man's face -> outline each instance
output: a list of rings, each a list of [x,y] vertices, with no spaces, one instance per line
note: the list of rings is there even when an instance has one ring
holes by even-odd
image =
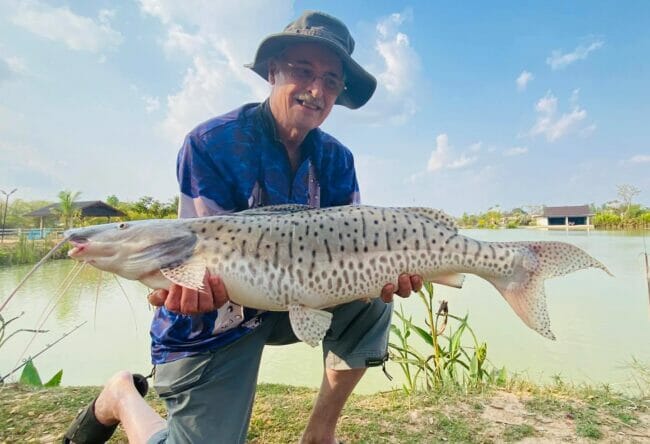
[[[272,86],[270,97],[271,108],[277,123],[284,128],[294,128],[306,131],[319,127],[329,114],[338,96],[343,85],[343,77],[341,61],[335,53],[318,44],[300,44],[289,47],[279,59],[269,62],[269,81]]]

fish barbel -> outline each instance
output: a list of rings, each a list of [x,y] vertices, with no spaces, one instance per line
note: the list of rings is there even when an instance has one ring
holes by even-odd
[[[201,289],[206,270],[222,278],[232,302],[251,308],[275,311],[288,311],[293,330],[298,338],[313,346],[320,341],[329,327],[332,314],[324,309],[355,300],[378,297],[383,286],[402,273],[419,274],[426,280],[461,288],[465,273],[477,274],[494,285],[526,325],[549,339],[554,339],[547,311],[543,284],[545,279],[590,267],[600,268],[610,273],[604,265],[579,248],[564,242],[483,242],[461,235],[451,217],[438,210],[426,208],[388,208],[365,206],[346,206],[317,209],[299,205],[284,205],[247,210],[242,212],[203,218],[114,223],[70,230],[64,234],[73,245],[68,256],[129,279],[137,280],[152,288],[168,288],[171,282],[190,288]]]

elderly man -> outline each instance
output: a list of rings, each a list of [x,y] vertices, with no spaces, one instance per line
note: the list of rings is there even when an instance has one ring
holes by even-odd
[[[280,33],[269,36],[261,44],[250,68],[271,83],[271,94],[263,104],[250,104],[199,125],[187,137],[178,158],[178,176],[181,190],[180,217],[197,217],[239,211],[258,206],[294,203],[322,207],[359,203],[359,191],[351,153],[345,146],[319,128],[336,103],[355,110],[371,99],[377,81],[350,57],[355,43],[343,22],[320,12],[307,12]],[[65,435],[74,442],[84,442],[92,431],[103,440],[112,433],[115,424],[121,422],[131,442],[240,443],[246,440],[263,346],[297,343],[285,312],[260,312],[228,302],[227,290],[217,276],[205,276],[206,292],[198,292],[172,284],[170,290],[151,293],[150,299],[158,308],[152,324],[152,359],[156,366],[155,388],[169,410],[166,422],[143,401],[128,372],[120,372],[110,380],[100,395]],[[403,275],[385,286],[379,299],[369,303],[359,301],[334,308],[332,325],[323,341],[325,368],[321,387],[302,439],[304,443],[334,443],[337,420],[345,403],[368,366],[381,365],[386,359],[393,292],[405,297],[421,287],[421,277]]]

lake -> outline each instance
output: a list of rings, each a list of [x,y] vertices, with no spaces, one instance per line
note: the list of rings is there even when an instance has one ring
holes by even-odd
[[[545,231],[528,229],[510,230],[462,230],[463,234],[484,241],[545,240],[566,241],[582,248],[605,264],[615,276],[611,277],[600,270],[585,270],[547,281],[546,290],[549,312],[556,341],[547,340],[525,326],[494,288],[486,281],[469,274],[462,290],[439,286],[435,286],[435,298],[448,300],[451,313],[462,316],[469,312],[469,322],[480,340],[488,343],[488,358],[493,364],[524,375],[536,381],[549,381],[557,375],[568,381],[593,384],[607,383],[617,390],[634,391],[634,374],[628,367],[633,358],[650,365],[650,313],[643,261],[644,242],[642,233]],[[141,284],[121,279],[86,268],[52,308],[58,288],[72,267],[73,261],[52,261],[36,272],[1,313],[7,320],[24,312],[24,316],[10,324],[9,332],[22,328],[35,328],[41,316],[48,316],[42,328],[49,331],[43,334],[18,333],[0,349],[0,375],[4,375],[16,365],[31,340],[24,356],[33,355],[85,320],[89,322],[34,360],[44,380],[63,368],[63,385],[100,385],[111,375],[122,368],[147,374],[150,369],[148,328],[152,312],[146,301],[147,289]],[[321,379],[321,350],[302,344],[265,348],[259,381],[318,387]],[[389,362],[387,369],[396,380],[389,382],[379,368],[371,369],[357,388],[358,394],[382,391],[401,386],[401,372],[397,364]],[[4,300],[32,266],[0,268],[0,302]],[[417,323],[423,324],[424,316],[418,314],[422,304],[417,296],[403,300],[396,298]]]

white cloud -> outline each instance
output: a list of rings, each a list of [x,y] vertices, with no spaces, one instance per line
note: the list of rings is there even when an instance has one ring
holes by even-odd
[[[15,74],[20,75],[27,74],[28,71],[25,62],[22,58],[13,56],[14,57],[8,57],[4,59],[9,69]]]
[[[575,131],[579,131],[581,122],[585,120],[588,113],[577,104],[577,89],[572,96],[573,107],[570,112],[558,116],[558,100],[550,91],[538,101],[535,107],[538,115],[536,122],[529,132],[533,136],[544,135],[549,142],[553,142]]]
[[[160,103],[158,98],[156,97],[144,96],[142,98],[145,103],[145,110],[147,113],[151,113],[158,110],[160,107]]]
[[[540,99],[537,103],[535,108],[539,113],[546,114],[554,114],[557,108],[557,98],[549,92],[547,92],[546,96]]]
[[[436,147],[432,153],[427,164],[427,171],[433,172],[441,169],[444,167],[448,160],[450,149],[448,141],[448,136],[445,134],[441,134],[436,137]]]
[[[588,137],[593,133],[594,133],[597,128],[597,124],[591,124],[587,126],[580,130],[579,135],[584,138]]]
[[[554,70],[561,69],[579,60],[586,59],[590,53],[600,48],[604,45],[604,41],[596,41],[586,46],[580,45],[573,51],[568,53],[564,53],[560,50],[552,50],[551,56],[547,57],[546,62]]]
[[[392,94],[401,94],[412,89],[414,81],[414,73],[419,70],[420,63],[419,58],[410,45],[409,36],[399,31],[399,27],[412,15],[408,11],[404,13],[394,13],[376,24],[377,36],[375,47],[385,64],[385,69],[377,75],[380,85],[385,88]]]
[[[378,82],[377,89],[369,103],[361,109],[349,114],[349,119],[368,123],[372,125],[379,125],[386,124],[401,125],[409,121],[418,110],[417,102],[418,94],[422,87],[424,81],[421,77],[421,63],[419,55],[411,45],[410,38],[403,28],[412,18],[412,10],[408,9],[402,12],[391,14],[378,20],[371,31],[357,38],[355,57],[370,72],[374,74]]]
[[[199,53],[206,43],[205,38],[201,35],[186,33],[181,26],[177,24],[171,24],[167,32],[167,38],[164,44],[164,49],[169,55],[173,55],[178,52],[190,55],[194,55]]]
[[[0,56],[0,84],[5,81],[9,81],[28,74],[28,70],[26,65],[23,59],[14,56],[10,56],[6,57]]]
[[[113,10],[103,9],[99,11],[98,15],[98,19],[100,23],[108,25],[111,23],[109,23],[115,16],[115,11]]]
[[[457,169],[462,168],[473,163],[477,160],[477,156],[466,156],[465,154],[461,154],[459,158],[453,160],[447,165],[448,169]]]
[[[516,82],[518,92],[519,91],[524,91],[526,88],[528,83],[534,79],[534,75],[526,70],[525,70],[521,72],[521,74],[517,77]]]
[[[166,39],[161,43],[167,55],[178,60],[188,59],[188,64],[181,85],[166,98],[166,113],[161,125],[163,132],[168,139],[180,143],[187,132],[199,123],[211,117],[222,114],[247,102],[264,99],[268,94],[268,84],[243,65],[253,59],[258,44],[266,35],[280,31],[293,17],[291,1],[262,1],[246,0],[238,2],[216,2],[209,0],[190,0],[183,2],[168,0],[140,0],[141,11],[159,19],[166,28]]]
[[[449,144],[448,138],[447,134],[441,134],[436,137],[436,147],[431,154],[427,164],[427,172],[433,172],[444,169],[457,169],[462,168],[476,161],[478,156],[467,156],[466,154],[462,154],[458,157],[454,157],[453,149]]]
[[[408,35],[400,30],[401,25],[412,19],[412,13],[409,9],[401,13],[394,13],[378,21],[376,27],[375,51],[382,61],[383,69],[376,76],[378,80],[378,90],[368,108],[380,110],[379,114],[388,116],[392,124],[403,124],[418,111],[415,98],[415,85],[417,84],[421,65],[419,56],[412,47]]]
[[[468,150],[471,152],[478,152],[482,149],[483,143],[482,141],[479,141],[469,146]]]
[[[516,156],[528,153],[528,148],[526,147],[513,147],[504,151],[504,156]]]
[[[631,164],[641,164],[650,163],[650,155],[642,154],[638,154],[640,155],[635,155],[624,161],[624,163]]]
[[[120,32],[113,30],[108,21],[113,17],[113,12],[106,10],[99,11],[97,20],[76,14],[66,6],[56,7],[33,0],[22,2],[12,18],[13,23],[26,29],[33,33],[45,38],[65,44],[69,49],[96,53],[106,50],[114,49],[121,44],[123,38]]]

